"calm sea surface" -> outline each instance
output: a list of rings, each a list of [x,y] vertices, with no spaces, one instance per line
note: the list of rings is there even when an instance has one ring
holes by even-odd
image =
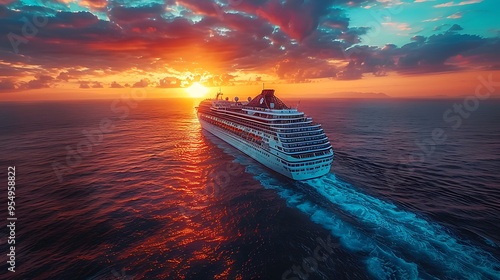
[[[447,123],[443,118],[444,113],[461,100],[302,100],[299,108],[322,124],[334,147],[335,157],[330,174],[322,178],[303,182],[295,182],[267,169],[217,138],[202,130],[195,115],[196,100],[98,101],[18,103],[0,103],[0,161],[2,189],[0,216],[4,222],[0,244],[1,279],[500,279],[500,100],[483,100],[466,118],[451,112]],[[7,272],[7,166],[16,167],[16,273]]]

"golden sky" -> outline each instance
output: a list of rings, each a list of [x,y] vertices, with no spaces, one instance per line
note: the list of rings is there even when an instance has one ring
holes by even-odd
[[[423,75],[402,75],[394,74],[390,77],[368,77],[363,79],[342,81],[331,79],[318,79],[305,83],[264,83],[266,88],[274,88],[277,95],[283,98],[368,98],[386,97],[407,98],[422,97],[426,98],[453,97],[459,97],[472,94],[481,83],[480,76],[487,80],[491,77],[492,81],[497,82],[496,87],[499,89],[491,94],[500,98],[500,75],[500,71],[478,71],[476,72],[441,73]],[[90,99],[113,99],[139,90],[145,92],[148,98],[154,99],[159,98],[182,98],[191,97],[185,88],[157,88],[153,87],[139,88],[101,88],[81,89],[74,85],[70,87],[63,87],[7,92],[1,93],[3,101],[55,100]],[[224,86],[220,87],[225,97],[232,98],[236,96],[244,100],[248,97],[253,97],[260,93],[263,84]],[[208,87],[204,97],[213,97],[219,91],[218,87]],[[382,92],[383,95],[374,95]]]

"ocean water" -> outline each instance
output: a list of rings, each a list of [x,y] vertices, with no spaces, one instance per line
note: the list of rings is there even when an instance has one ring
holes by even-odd
[[[8,272],[6,262],[8,231],[2,230],[0,247],[2,267],[0,279],[500,279],[500,100],[481,100],[478,107],[461,115],[451,112],[445,119],[442,115],[464,100],[362,100],[356,99],[302,100],[299,107],[323,126],[334,148],[335,158],[330,174],[324,177],[303,182],[295,182],[267,169],[217,138],[202,130],[195,115],[196,100],[110,100],[69,102],[0,103],[0,163],[2,182],[7,185],[7,166],[16,167],[16,273]],[[2,220],[7,216],[7,193],[4,189],[0,198]]]

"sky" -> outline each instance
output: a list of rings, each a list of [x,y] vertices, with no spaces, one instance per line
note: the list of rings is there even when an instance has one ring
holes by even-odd
[[[195,83],[210,88],[209,95],[220,89],[226,92],[245,95],[257,95],[264,84],[277,90],[278,95],[288,97],[356,97],[379,93],[395,97],[461,96],[474,92],[482,77],[500,81],[500,20],[497,15],[500,8],[499,0],[292,0],[142,0],[132,1],[80,0],[0,0],[0,100],[71,99],[106,98],[139,88],[146,90],[150,97],[187,97],[186,89]]]

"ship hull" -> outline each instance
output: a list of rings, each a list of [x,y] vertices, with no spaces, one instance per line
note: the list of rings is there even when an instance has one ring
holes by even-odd
[[[201,119],[199,119],[202,128],[229,144],[237,149],[270,169],[294,180],[307,180],[324,176],[330,171],[330,165],[313,170],[298,172],[291,172],[284,167],[279,158],[255,144],[244,140],[221,128],[211,124]]]

